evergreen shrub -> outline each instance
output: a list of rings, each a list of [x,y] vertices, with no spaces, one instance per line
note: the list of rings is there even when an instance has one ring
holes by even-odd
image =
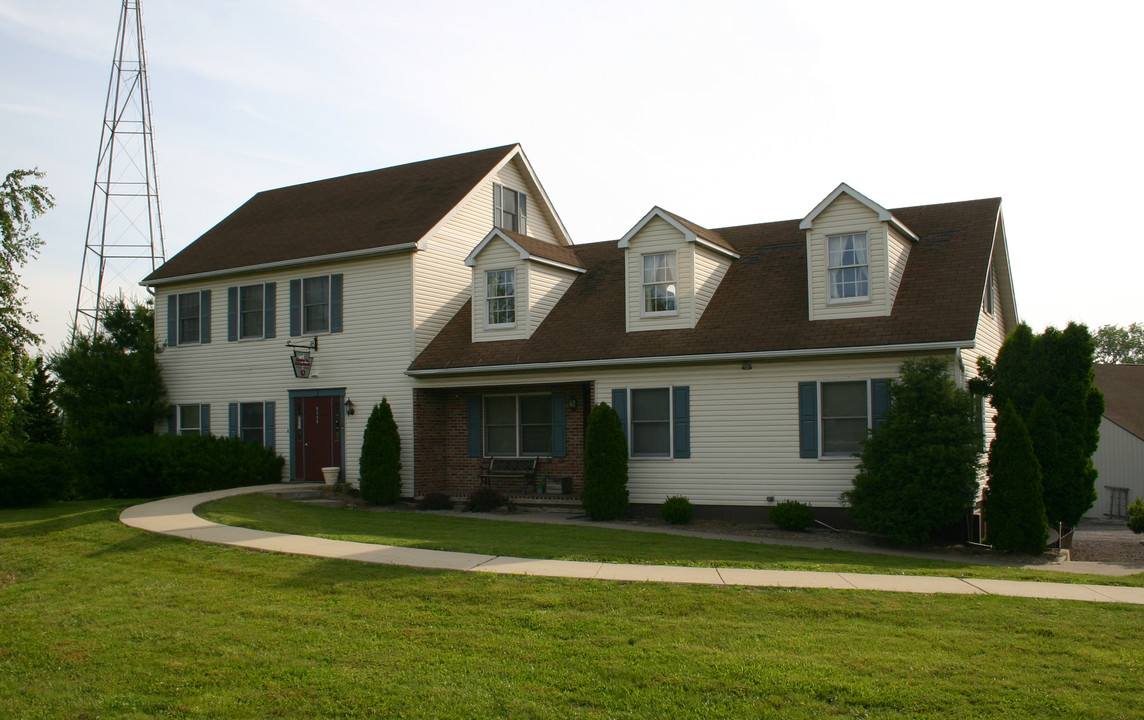
[[[74,474],[74,453],[66,446],[37,443],[26,443],[13,449],[0,451],[0,508],[28,507],[56,500],[66,499],[71,496]]]
[[[470,512],[490,512],[508,504],[505,497],[498,492],[487,486],[482,486],[472,493],[469,497],[466,504],[466,510]]]
[[[809,505],[793,500],[786,500],[778,503],[771,508],[769,515],[771,522],[781,529],[791,531],[804,531],[814,523],[814,516],[813,511]]]
[[[375,406],[367,422],[360,459],[360,489],[363,500],[375,504],[391,504],[397,502],[401,494],[400,436],[388,400],[384,396],[382,402]]]
[[[627,442],[619,416],[611,406],[601,403],[595,406],[590,414],[585,434],[585,457],[584,486],[580,497],[586,514],[593,520],[609,520],[626,515],[629,506],[627,454]]]
[[[439,492],[431,492],[424,495],[418,502],[419,509],[424,510],[453,510],[453,502],[449,493]]]
[[[997,420],[995,438],[991,445],[988,466],[989,481],[985,493],[985,518],[987,525],[987,536],[985,541],[999,550],[1035,554],[1044,553],[1048,528],[1041,481],[1041,472],[1028,431],[1011,401],[1007,401]]]
[[[660,509],[661,518],[667,523],[680,525],[688,523],[693,519],[694,507],[687,497],[680,496],[668,497]]]
[[[1129,507],[1128,510],[1129,519],[1126,524],[1129,529],[1138,534],[1144,533],[1144,501],[1138,496]]]

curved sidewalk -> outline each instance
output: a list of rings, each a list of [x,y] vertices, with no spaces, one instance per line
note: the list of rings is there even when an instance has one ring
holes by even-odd
[[[282,489],[278,484],[236,488],[163,499],[126,508],[119,517],[124,524],[151,532],[250,549],[420,568],[566,578],[664,582],[693,584],[871,590],[916,593],[984,594],[1034,598],[1128,603],[1144,605],[1144,588],[923,576],[879,575],[873,574],[640,565],[533,559],[398,547],[277,533],[220,525],[194,515],[195,506],[228,496]]]

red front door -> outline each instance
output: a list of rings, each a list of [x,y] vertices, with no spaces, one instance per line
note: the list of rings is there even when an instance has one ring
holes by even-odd
[[[293,416],[295,472],[295,480],[323,481],[321,468],[331,466],[342,466],[341,449],[342,445],[341,410],[341,398],[331,396],[297,398],[294,401]]]

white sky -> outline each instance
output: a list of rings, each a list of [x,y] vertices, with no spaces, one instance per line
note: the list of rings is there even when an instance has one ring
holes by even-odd
[[[158,167],[168,258],[261,190],[520,141],[576,243],[618,238],[656,204],[709,228],[803,217],[842,180],[888,208],[1002,196],[1019,312],[1035,330],[1077,319],[1092,326],[1144,321],[1144,245],[1129,214],[1140,207],[1144,143],[1141,139],[1144,2],[830,2],[622,1],[385,2],[368,0],[142,0]],[[120,0],[0,0],[0,172],[39,166],[58,204],[36,224],[46,249],[23,273],[47,350],[65,341],[75,303]]]

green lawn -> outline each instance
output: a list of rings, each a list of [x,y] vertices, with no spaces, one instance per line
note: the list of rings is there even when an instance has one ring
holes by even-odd
[[[116,522],[125,502],[103,500],[0,513],[0,718],[667,718],[820,718],[1144,717],[1140,678],[1144,660],[1144,609],[1135,606],[977,596],[934,596],[846,591],[759,589],[581,581],[428,571],[248,551],[147,534]]]
[[[945,576],[1116,585],[1144,587],[1144,573],[1121,578],[928,560],[859,552],[809,549],[786,546],[715,540],[604,528],[552,525],[406,512],[379,512],[318,507],[260,495],[239,495],[202,506],[196,512],[203,517],[219,523],[264,530],[380,544],[532,558],[650,564]]]

